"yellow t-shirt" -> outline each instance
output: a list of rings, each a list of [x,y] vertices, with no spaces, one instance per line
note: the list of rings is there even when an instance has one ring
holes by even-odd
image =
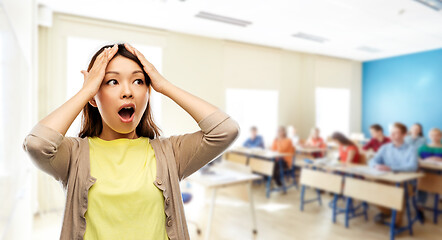
[[[96,137],[88,138],[90,150],[90,167],[91,175],[98,179],[88,192],[88,207],[85,215],[86,223],[85,240],[105,239],[110,240],[121,240],[125,239],[136,240],[167,240],[168,238],[165,228],[164,198],[161,191],[153,183],[156,177],[156,162],[154,152],[148,138],[142,137],[135,139],[119,139],[108,141]]]

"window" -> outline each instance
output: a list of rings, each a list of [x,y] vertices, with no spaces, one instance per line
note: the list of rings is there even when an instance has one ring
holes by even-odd
[[[338,131],[348,136],[349,132],[350,106],[350,93],[349,89],[337,88],[316,88],[315,96],[316,104],[316,126],[320,128],[322,137],[326,137],[330,136],[333,132]]]
[[[273,140],[276,135],[278,124],[278,91],[274,90],[235,89],[226,89],[226,112],[236,120],[240,126],[241,132],[239,137],[235,144],[237,146],[242,145],[245,140],[250,136],[250,128],[255,125],[258,129],[258,134],[262,135],[264,139],[266,147],[270,147]]]
[[[100,47],[109,43],[105,40],[76,37],[68,37],[67,44],[67,83],[66,100],[67,100],[76,94],[81,88],[83,84],[83,76],[80,71],[83,70],[87,70],[89,62],[93,55]],[[134,45],[155,67],[161,74],[162,64],[162,49],[163,48],[143,45]],[[161,127],[161,95],[152,89],[150,100],[155,122]],[[81,112],[74,121],[65,136],[78,136],[81,126]],[[83,51],[78,51],[78,46],[82,46]]]

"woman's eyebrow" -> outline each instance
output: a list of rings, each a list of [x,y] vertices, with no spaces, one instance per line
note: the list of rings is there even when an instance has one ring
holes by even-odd
[[[108,74],[119,74],[119,72],[113,71],[109,71],[105,73],[105,75]],[[144,72],[140,70],[136,70],[131,74],[142,73]]]

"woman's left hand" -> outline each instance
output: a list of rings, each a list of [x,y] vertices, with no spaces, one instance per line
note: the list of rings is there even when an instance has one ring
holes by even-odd
[[[151,80],[151,84],[154,90],[162,94],[165,87],[165,86],[168,82],[157,70],[145,57],[143,54],[133,47],[127,43],[124,43],[124,45],[128,51],[129,51],[133,54],[139,59],[142,64],[144,68],[144,70],[149,76]]]

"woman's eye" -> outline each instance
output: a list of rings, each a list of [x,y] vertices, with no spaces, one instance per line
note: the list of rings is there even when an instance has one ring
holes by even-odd
[[[133,82],[138,84],[141,85],[145,82],[141,79],[137,79]]]
[[[108,85],[116,85],[118,83],[117,80],[113,79],[109,80],[107,82]]]

